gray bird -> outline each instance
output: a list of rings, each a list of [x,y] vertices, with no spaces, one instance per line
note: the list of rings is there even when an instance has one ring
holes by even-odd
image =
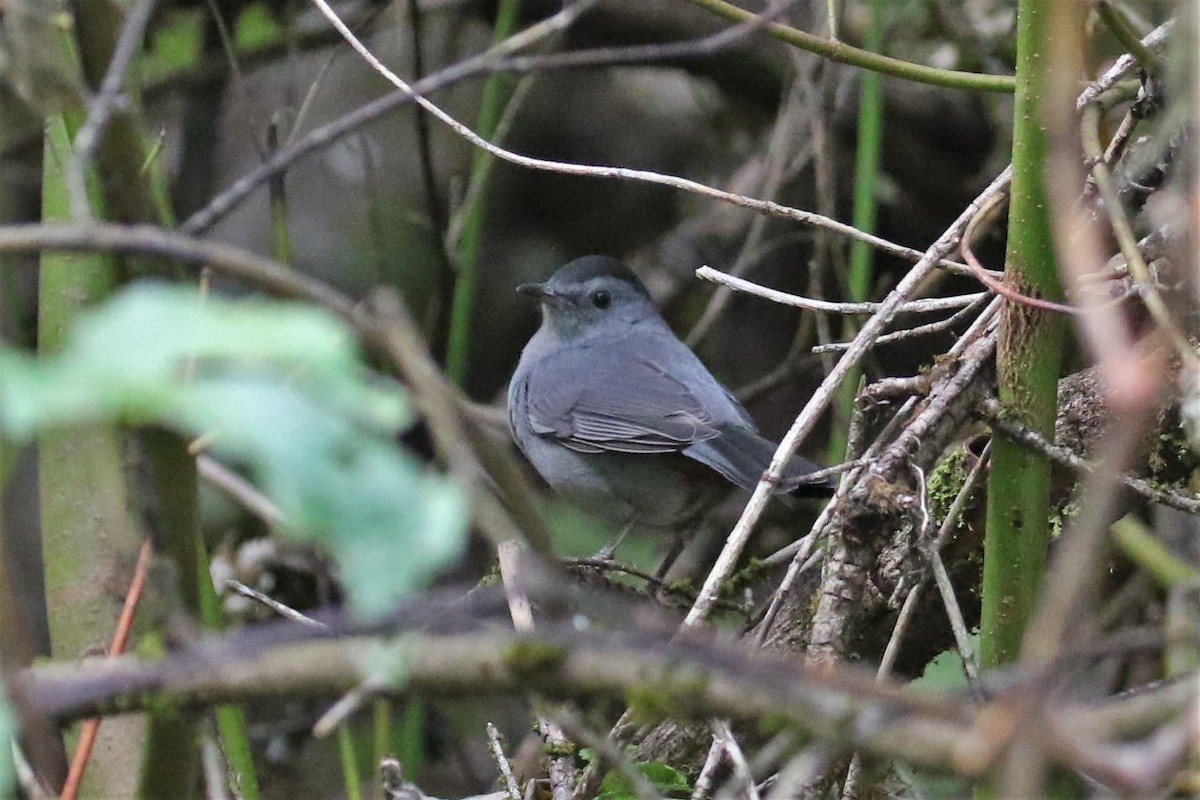
[[[539,299],[543,323],[525,347],[509,388],[508,407],[511,430],[520,449],[550,486],[580,509],[621,524],[678,530],[694,522],[733,485],[752,490],[768,466],[777,446],[760,435],[746,410],[667,326],[642,283],[625,264],[605,256],[587,256],[568,263],[544,283],[519,285],[517,292]],[[818,468],[797,457],[789,465],[779,490],[810,497],[830,494],[831,482],[802,483],[802,477]]]

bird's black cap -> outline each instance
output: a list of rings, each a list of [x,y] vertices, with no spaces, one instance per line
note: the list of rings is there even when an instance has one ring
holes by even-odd
[[[564,284],[583,283],[598,277],[608,277],[628,283],[647,296],[648,292],[641,281],[629,267],[617,259],[600,255],[589,255],[574,260],[557,270],[547,283],[552,284]]]

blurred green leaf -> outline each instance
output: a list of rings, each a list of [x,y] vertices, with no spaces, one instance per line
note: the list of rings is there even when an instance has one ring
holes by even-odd
[[[13,747],[17,734],[17,718],[7,699],[7,695],[2,685],[0,685],[0,797],[8,797],[12,788],[15,784],[15,767],[13,761]]]
[[[167,13],[161,14],[161,21],[157,21],[150,35],[151,44],[148,54],[139,63],[140,77],[144,85],[150,85],[194,65],[201,54],[203,46],[203,31],[207,10],[199,8],[182,9],[173,8]]]
[[[394,435],[411,421],[400,385],[373,378],[359,360],[353,335],[342,322],[310,306],[258,300],[201,299],[194,290],[143,283],[126,290],[79,320],[58,356],[41,360],[11,349],[0,349],[0,429],[12,439],[29,439],[46,428],[112,418],[135,424],[161,424],[192,436],[204,435],[219,455],[244,463],[286,515],[288,532],[326,543],[338,558],[352,606],[359,614],[376,615],[389,609],[398,597],[421,585],[462,551],[468,504],[460,488],[427,470],[396,446]]]
[[[927,664],[921,677],[913,681],[913,685],[932,691],[941,692],[964,690],[968,685],[961,658],[955,649],[949,649],[941,652]],[[971,632],[968,637],[974,650],[978,653],[979,641],[979,632]]]
[[[640,763],[634,765],[649,781],[660,795],[667,797],[689,797],[692,789],[685,774],[662,762],[652,761]],[[638,795],[629,777],[619,771],[613,770],[606,775],[601,784],[598,800],[634,800]]]
[[[266,3],[260,2],[248,6],[240,15],[235,26],[234,37],[235,46],[241,51],[251,50],[279,40],[282,36],[282,31]]]

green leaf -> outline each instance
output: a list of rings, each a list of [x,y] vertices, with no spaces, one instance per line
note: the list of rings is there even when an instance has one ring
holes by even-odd
[[[652,761],[634,764],[638,771],[649,780],[659,794],[665,797],[677,796],[682,797],[690,796],[692,789],[685,774],[663,762]],[[630,778],[621,772],[614,770],[606,775],[601,784],[598,800],[628,800],[638,796]]]
[[[260,2],[249,5],[241,14],[237,22],[234,35],[235,45],[239,51],[248,51],[261,47],[279,40],[282,35],[281,28],[274,18],[266,3]]]
[[[12,788],[15,784],[15,767],[13,761],[13,747],[18,731],[18,719],[8,701],[7,694],[0,685],[0,797],[8,797]]]
[[[462,489],[427,470],[395,444],[395,434],[411,422],[401,386],[373,377],[360,361],[352,333],[340,320],[309,306],[260,300],[201,299],[194,290],[150,284],[132,286],[79,320],[58,356],[42,360],[0,347],[0,430],[15,440],[29,439],[47,428],[106,419],[167,426],[190,436],[204,436],[218,455],[245,464],[288,519],[285,532],[326,543],[338,559],[353,609],[368,616],[383,613],[403,594],[422,585],[462,551],[468,504]]]
[[[921,677],[913,681],[913,685],[933,691],[942,692],[956,691],[966,689],[968,685],[961,659],[956,649],[950,649],[941,652],[927,664]],[[972,647],[978,652],[979,634],[976,630],[968,637]]]

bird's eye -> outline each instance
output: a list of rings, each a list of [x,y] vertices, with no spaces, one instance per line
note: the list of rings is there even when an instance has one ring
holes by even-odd
[[[590,298],[593,305],[599,309],[606,309],[611,303],[611,296],[609,292],[605,290],[597,290],[592,293]]]

